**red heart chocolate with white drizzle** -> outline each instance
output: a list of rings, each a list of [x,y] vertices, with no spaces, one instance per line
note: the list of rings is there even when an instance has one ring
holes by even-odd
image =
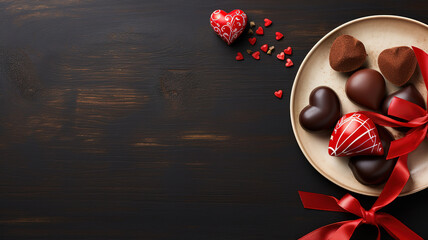
[[[348,113],[338,121],[332,134],[330,140],[328,150],[329,155],[338,157],[345,156],[368,155],[384,155],[384,149],[381,143],[379,135],[376,127],[372,120],[366,116],[360,113]]]

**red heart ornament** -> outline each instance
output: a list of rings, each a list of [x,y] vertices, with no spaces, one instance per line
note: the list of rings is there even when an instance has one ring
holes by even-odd
[[[273,22],[269,19],[265,18],[264,20],[264,24],[266,28],[267,27],[271,25],[272,23]]]
[[[288,55],[291,55],[292,53],[292,48],[290,47],[286,48],[288,49],[284,49],[284,53]]]
[[[261,49],[263,52],[267,52],[268,48],[268,46],[269,45],[265,44],[261,46]]]
[[[256,43],[256,39],[254,36],[253,38],[249,38],[248,40],[252,46],[253,45]]]
[[[259,35],[263,35],[264,33],[264,31],[262,27],[260,27],[256,30],[256,34]]]
[[[284,52],[279,53],[281,54],[277,54],[277,58],[280,60],[284,60],[285,56]]]
[[[211,26],[216,33],[229,45],[235,41],[243,32],[247,24],[247,15],[241,10],[237,9],[227,13],[222,10],[216,10],[211,14],[210,21]]]
[[[285,66],[288,67],[290,67],[294,65],[291,59],[287,58]]]
[[[353,112],[355,113],[348,113],[339,120],[334,129],[330,139],[328,150],[329,155],[338,157],[345,156],[368,155],[384,155],[384,149],[381,143],[379,135],[376,127],[372,120],[363,114]]]
[[[277,90],[279,91],[275,91],[274,94],[277,98],[281,99],[283,94],[283,91],[281,90]]]
[[[257,51],[253,53],[252,52],[252,57],[257,60],[261,59],[260,58],[260,53],[261,52]]]
[[[283,38],[283,34],[279,32],[277,32],[275,33],[276,37],[276,40],[279,40]]]
[[[236,58],[237,61],[243,60],[244,59],[242,53],[238,52]]]

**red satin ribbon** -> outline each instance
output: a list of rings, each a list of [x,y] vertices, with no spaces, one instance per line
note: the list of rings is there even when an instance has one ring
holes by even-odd
[[[396,239],[409,240],[423,240],[423,239],[390,214],[379,212],[378,214],[375,209],[380,209],[382,206],[376,204],[376,202],[368,212],[361,206],[357,199],[348,194],[339,200],[331,196],[313,193],[303,192],[299,192],[300,197],[305,208],[310,209],[341,212],[346,212],[354,214],[360,217],[359,219],[340,222],[331,224],[320,228],[310,233],[299,239],[300,240],[326,239],[331,240],[337,240],[350,239],[356,228],[362,223],[369,224],[376,226],[378,230],[377,240],[380,240],[380,227],[382,227],[392,236]]]
[[[392,172],[379,197],[370,210],[367,211],[362,208],[357,200],[347,193],[340,201],[333,197],[314,193],[299,192],[304,208],[330,211],[349,212],[361,217],[360,219],[331,224],[320,228],[299,239],[304,240],[316,240],[320,239],[337,240],[350,239],[354,231],[361,223],[365,223],[375,225],[378,229],[378,240],[380,239],[380,235],[379,226],[383,227],[390,235],[396,239],[414,240],[423,239],[399,221],[389,214],[376,212],[396,199],[406,184],[410,176],[407,164],[408,154],[416,149],[427,136],[428,124],[428,111],[411,102],[395,97],[394,97],[388,110],[388,115],[394,116],[405,120],[406,122],[398,121],[386,116],[377,113],[365,111],[359,112],[369,117],[378,125],[393,127],[408,127],[412,129],[407,132],[405,137],[392,142],[386,159],[392,159],[398,157],[397,162]],[[428,54],[416,47],[413,47],[427,90],[428,90]]]

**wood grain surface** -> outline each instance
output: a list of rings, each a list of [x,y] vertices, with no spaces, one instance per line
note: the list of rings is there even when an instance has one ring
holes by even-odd
[[[317,192],[340,197],[347,192],[325,179],[307,162],[296,143],[291,127],[289,112],[289,96],[296,72],[305,55],[320,38],[340,24],[359,17],[377,14],[393,14],[409,17],[428,23],[426,1],[254,1],[89,0],[0,0],[0,239],[288,239],[296,239],[321,226],[334,222],[355,218],[348,214],[323,212],[302,209],[297,190]],[[232,10],[238,8],[244,10],[250,19],[261,25],[266,16],[274,22],[253,48],[244,37],[229,47],[216,36],[209,24],[209,15],[216,9]],[[398,199],[383,210],[395,216],[423,237],[427,237],[428,190]],[[274,44],[278,50],[292,45],[295,67],[287,68],[273,56],[261,55],[261,61],[252,60],[244,50],[259,48],[262,43]],[[376,228],[363,225],[352,239],[376,239]],[[376,198],[355,195],[365,207],[369,208]],[[272,95],[276,89],[284,89],[284,98],[280,101]],[[274,39],[275,30],[284,33],[285,39],[278,42]],[[234,61],[237,50],[243,52],[245,60],[241,62]],[[392,239],[384,231],[381,239]]]

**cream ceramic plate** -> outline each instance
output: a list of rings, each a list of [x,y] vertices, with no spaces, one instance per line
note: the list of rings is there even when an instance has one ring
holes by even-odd
[[[295,79],[291,95],[290,111],[293,130],[301,150],[315,169],[332,182],[350,191],[371,196],[378,196],[384,186],[369,187],[359,183],[354,177],[349,167],[347,158],[330,157],[327,152],[330,134],[320,134],[308,132],[301,127],[298,119],[300,111],[308,104],[311,91],[318,86],[327,86],[333,89],[340,98],[343,114],[355,111],[367,110],[352,103],[346,96],[344,88],[349,74],[338,73],[331,69],[328,58],[330,47],[335,38],[343,34],[349,34],[362,41],[368,54],[365,66],[378,70],[377,57],[382,50],[397,46],[416,46],[426,51],[428,50],[428,25],[411,19],[402,17],[380,15],[360,18],[341,25],[322,38],[310,51],[301,65]],[[425,140],[416,151],[409,155],[409,167],[411,174],[411,178],[405,187],[401,195],[407,195],[419,191],[428,187],[428,140]],[[427,94],[421,74],[417,71],[411,80],[425,98]],[[397,88],[387,82],[388,93],[395,91]],[[400,137],[399,133],[392,131],[396,138]]]

